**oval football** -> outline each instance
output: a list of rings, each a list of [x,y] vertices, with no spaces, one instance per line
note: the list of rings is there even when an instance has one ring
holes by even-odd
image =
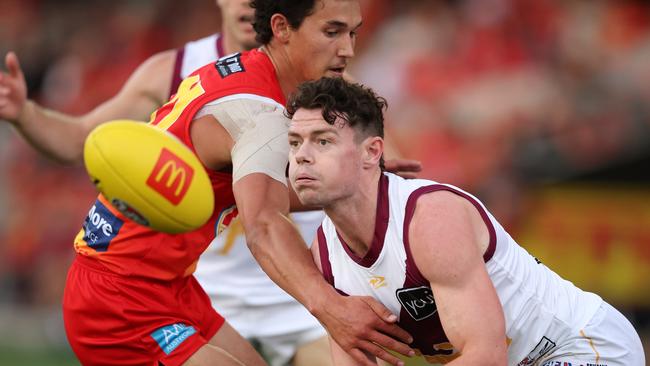
[[[155,230],[170,233],[178,233],[190,231],[201,227],[212,215],[214,207],[214,195],[208,175],[195,154],[175,136],[146,123],[127,120],[117,120],[105,123],[94,129],[87,138],[84,147],[84,162],[91,180],[112,205],[132,220]]]

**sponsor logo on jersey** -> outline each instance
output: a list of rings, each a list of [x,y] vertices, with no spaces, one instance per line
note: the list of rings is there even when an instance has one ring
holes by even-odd
[[[427,318],[437,313],[437,309],[431,288],[424,286],[414,288],[404,288],[396,290],[396,296],[402,306],[414,320],[419,321]]]
[[[117,209],[125,216],[131,220],[141,225],[145,226],[149,226],[149,221],[141,214],[127,203],[124,201],[117,198],[113,198],[110,203]]]
[[[221,234],[232,222],[238,215],[237,206],[233,205],[221,211],[215,224],[215,232],[217,236]]]
[[[155,165],[146,182],[148,186],[157,192],[174,205],[178,205],[185,195],[192,181],[193,175],[193,169],[185,162],[166,148],[163,148]]]
[[[228,55],[218,59],[215,65],[216,68],[221,77],[224,78],[235,73],[244,72],[245,70],[240,58],[241,54],[239,52],[234,54]]]
[[[118,233],[123,224],[123,221],[110,212],[107,207],[98,200],[97,199],[89,211],[83,225],[84,234],[83,239],[91,249],[92,248],[98,252],[105,252],[108,248],[109,244]]]
[[[383,276],[374,276],[370,278],[369,283],[375,290],[380,288],[383,287],[387,286],[386,282],[385,281],[385,277]]]
[[[193,326],[188,326],[182,323],[176,323],[171,325],[165,326],[158,329],[151,333],[151,337],[156,341],[163,351],[167,355],[173,351],[190,336],[196,333],[196,331]]]
[[[538,343],[533,350],[529,353],[527,357],[522,360],[517,366],[526,366],[534,364],[545,355],[549,353],[556,345],[556,343],[552,341],[548,338],[544,336]]]

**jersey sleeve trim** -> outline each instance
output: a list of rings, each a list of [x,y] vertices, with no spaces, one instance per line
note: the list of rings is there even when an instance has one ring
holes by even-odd
[[[172,80],[170,87],[168,98],[175,94],[179,86],[182,81],[181,72],[181,68],[182,68],[185,51],[185,47],[177,49]]]
[[[458,195],[464,198],[474,205],[478,211],[487,227],[489,232],[489,242],[488,247],[483,255],[484,262],[488,262],[492,257],[496,249],[496,230],[485,209],[477,200],[465,193],[448,186],[440,184],[433,184],[435,185],[424,186],[417,189],[410,194],[406,206],[403,232],[405,248],[407,252],[407,261],[415,271],[414,275],[423,281],[428,282],[421,273],[415,264],[410,248],[409,235],[409,227],[414,214],[418,198],[424,194],[442,190],[448,191]]]

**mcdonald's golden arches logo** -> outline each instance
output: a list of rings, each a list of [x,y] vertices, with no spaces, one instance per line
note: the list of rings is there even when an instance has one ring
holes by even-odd
[[[185,195],[192,181],[194,173],[193,169],[184,161],[169,150],[165,148],[163,148],[155,165],[146,182],[148,186],[157,192],[174,205],[178,205]]]

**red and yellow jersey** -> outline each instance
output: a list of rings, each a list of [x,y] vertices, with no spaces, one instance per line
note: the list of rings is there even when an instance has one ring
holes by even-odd
[[[116,209],[101,195],[97,199],[90,209],[81,230],[74,241],[75,250],[82,255],[95,258],[113,272],[124,275],[167,280],[189,275],[193,272],[199,257],[219,231],[223,230],[237,214],[232,187],[232,176],[230,171],[216,171],[206,168],[215,193],[215,210],[206,224],[197,230],[179,234],[170,234],[154,231],[132,221]],[[197,70],[181,83],[177,92],[170,100],[153,114],[150,123],[173,134],[195,151],[190,136],[190,126],[195,115],[205,104],[221,98],[235,98],[239,95],[254,95],[270,99],[282,105],[286,103],[270,59],[262,52],[254,50],[245,53],[226,56]]]

